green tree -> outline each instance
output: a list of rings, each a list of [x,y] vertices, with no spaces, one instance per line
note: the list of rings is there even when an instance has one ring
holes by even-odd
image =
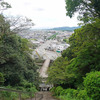
[[[62,57],[58,58],[57,58],[51,66],[48,71],[48,79],[49,83],[57,84],[61,84],[65,83],[66,80],[65,75],[65,67],[68,62],[66,61],[68,60],[66,60]]]
[[[10,30],[10,24],[4,20],[6,19],[1,14],[1,18],[0,18],[3,24],[1,25],[0,30],[1,30],[0,33],[0,72],[4,74],[5,76],[5,80],[4,85],[8,85],[15,86],[19,85],[24,82],[25,79],[27,82],[31,82],[32,84],[34,81],[35,86],[37,84],[38,86],[39,82],[37,77],[39,77],[37,70],[38,68],[39,67],[34,64],[34,60],[32,59],[30,55],[31,55],[31,51],[28,46],[29,42],[28,40],[24,39],[23,39]]]
[[[88,73],[94,70],[95,71],[99,71],[100,69],[100,52],[100,30],[100,20],[98,20],[92,24],[88,24],[84,26],[79,29],[75,30],[74,34],[69,38],[70,47],[63,51],[62,56],[61,58],[53,63],[54,65],[49,68],[51,69],[50,72],[52,74],[49,74],[50,78],[51,81],[56,84],[57,83],[61,85],[62,80],[59,79],[59,76],[63,77],[65,81],[64,80],[64,85],[65,83],[67,87],[76,88],[82,85],[83,80],[83,76],[84,78],[87,72]],[[61,71],[62,70],[62,66],[64,71],[64,77]],[[67,60],[59,61],[62,59],[66,59]],[[58,78],[57,76],[58,74]]]
[[[92,72],[88,73],[84,79],[84,87],[89,97],[93,99],[94,100],[99,100],[100,98],[100,71],[94,71],[96,72]]]
[[[11,8],[11,5],[4,1],[5,0],[0,0],[0,11],[7,10],[5,9]]]
[[[63,56],[56,60],[55,60],[49,70],[49,81],[50,81],[54,84],[56,84],[61,86],[64,88],[71,88],[78,89],[77,93],[75,94],[77,99],[82,99],[89,100],[87,99],[99,100],[100,96],[100,74],[99,70],[100,72],[100,0],[66,0],[66,5],[67,15],[71,17],[73,16],[75,12],[79,12],[80,14],[80,20],[82,20],[85,25],[80,28],[75,30],[71,37],[70,36],[69,41],[70,47],[63,51],[62,55]],[[64,87],[63,83],[64,85],[65,83],[66,87]],[[84,89],[85,87],[85,91]]]
[[[74,75],[71,80],[73,79],[77,82],[74,82],[77,86],[74,87],[80,86],[78,85],[83,82],[83,78],[81,78],[87,74],[85,73],[87,73],[94,70],[95,72],[95,70],[99,71],[100,69],[100,61],[99,63],[100,57],[100,51],[99,53],[100,48],[99,44],[100,38],[100,30],[99,32],[100,28],[99,26],[100,22],[98,21],[92,24],[88,24],[85,26],[79,29],[75,30],[75,33],[71,36],[69,40],[70,45],[71,46],[63,52],[65,53],[61,55],[64,57],[66,57],[67,56],[69,60],[69,63],[66,68],[66,74],[68,74],[69,72],[69,74],[73,73]],[[70,48],[70,52],[69,52],[69,48]],[[72,53],[70,53],[71,52],[72,50]]]
[[[90,21],[92,19],[96,18],[100,18],[100,0],[66,0],[66,5],[67,15],[71,17],[73,16],[75,12],[79,12],[81,16],[79,18],[85,22],[85,23]]]

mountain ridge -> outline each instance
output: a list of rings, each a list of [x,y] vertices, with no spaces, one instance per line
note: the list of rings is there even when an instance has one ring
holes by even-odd
[[[48,29],[50,30],[59,30],[70,31],[74,31],[74,30],[82,27],[79,26],[77,27],[58,27]]]

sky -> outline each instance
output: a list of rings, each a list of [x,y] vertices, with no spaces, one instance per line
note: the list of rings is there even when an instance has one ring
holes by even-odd
[[[65,0],[4,0],[7,2],[10,4],[11,4],[12,8],[11,8],[6,11],[3,12],[7,14],[7,15],[20,16],[18,15],[22,16],[26,16],[28,18],[32,19],[33,23],[35,24],[34,28],[38,29],[39,28],[50,28],[57,27],[70,26],[68,27],[79,26],[77,25],[78,21],[77,18],[77,14],[72,18],[68,18],[70,17],[66,16],[66,12],[65,5],[66,7],[65,2]]]

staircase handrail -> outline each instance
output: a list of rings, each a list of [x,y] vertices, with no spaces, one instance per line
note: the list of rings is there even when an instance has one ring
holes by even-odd
[[[0,87],[0,91],[4,91],[13,92],[19,93],[19,100],[23,100],[21,98],[21,94],[23,93],[27,93],[31,95],[31,100],[32,100],[32,93],[34,92],[29,92],[18,90],[9,89],[9,88]]]

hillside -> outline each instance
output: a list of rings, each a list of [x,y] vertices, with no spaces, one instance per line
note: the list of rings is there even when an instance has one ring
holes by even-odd
[[[76,29],[80,28],[80,26],[76,27],[59,27],[49,29],[51,30],[59,30],[70,31],[74,31]]]

